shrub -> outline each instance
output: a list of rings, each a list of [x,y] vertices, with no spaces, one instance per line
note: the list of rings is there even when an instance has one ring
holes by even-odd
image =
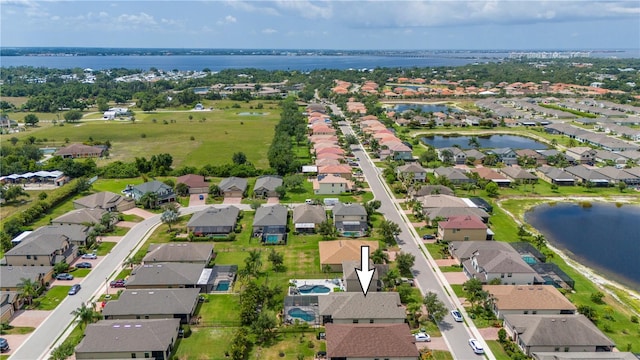
[[[630,318],[630,320],[632,323],[636,323],[636,325],[639,321],[638,317],[634,315],[633,314]]]

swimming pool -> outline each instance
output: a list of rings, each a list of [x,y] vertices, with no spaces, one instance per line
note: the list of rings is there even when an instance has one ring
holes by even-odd
[[[537,264],[538,262],[536,258],[530,255],[523,255],[522,258],[526,263],[530,265]]]
[[[321,285],[303,285],[298,287],[299,292],[302,294],[324,294],[328,293],[332,290],[331,289],[325,286]]]
[[[215,291],[228,291],[230,286],[230,281],[224,280],[218,282],[215,288]]]
[[[279,241],[279,236],[277,235],[266,235],[265,240],[266,243],[271,244],[277,244]]]
[[[288,311],[288,315],[294,318],[298,318],[308,322],[313,321],[315,321],[315,315],[313,312],[309,312],[299,308],[293,308]]]

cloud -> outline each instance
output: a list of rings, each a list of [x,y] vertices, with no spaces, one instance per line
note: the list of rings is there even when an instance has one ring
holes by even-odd
[[[249,12],[253,13],[256,12],[262,15],[279,16],[281,15],[277,10],[272,7],[266,6],[257,6],[254,4],[271,4],[271,2],[263,1],[251,2],[245,1],[233,0],[229,0],[224,2],[224,4],[235,9],[245,12]]]
[[[123,24],[134,25],[132,26],[143,25],[157,25],[157,23],[153,16],[143,12],[138,13],[140,14],[122,14],[116,18],[116,21]]]
[[[277,30],[270,28],[266,28],[265,30],[264,28],[261,32],[264,34],[270,35],[278,32]]]
[[[237,22],[237,18],[231,15],[227,15],[224,19],[219,20],[215,23],[218,25],[222,25],[235,23]]]
[[[301,16],[305,18],[311,19],[315,19],[319,18],[324,19],[328,19],[332,18],[333,12],[333,8],[330,2],[324,2],[325,6],[316,5],[310,1],[302,0],[293,1],[289,0],[278,0],[275,4],[281,9],[294,12]]]

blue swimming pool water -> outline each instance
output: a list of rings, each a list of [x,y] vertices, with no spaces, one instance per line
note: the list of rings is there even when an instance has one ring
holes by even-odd
[[[225,281],[223,280],[218,283],[215,288],[215,291],[228,291],[228,290],[230,286],[230,281]]]
[[[279,237],[276,235],[267,235],[265,239],[265,242],[271,244],[278,243],[279,241]]]
[[[528,255],[524,255],[526,256],[522,256],[522,258],[527,264],[532,265],[538,263],[538,262],[535,257]]]
[[[298,318],[307,321],[314,321],[315,319],[315,314],[311,312],[308,312],[299,308],[293,308],[288,311],[288,315],[289,315],[294,318]]]
[[[328,293],[332,290],[331,289],[325,286],[321,285],[305,285],[298,287],[298,289],[301,294],[309,294],[320,293],[324,294]]]

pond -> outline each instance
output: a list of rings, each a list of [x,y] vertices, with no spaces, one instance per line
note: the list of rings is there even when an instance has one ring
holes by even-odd
[[[433,112],[431,113],[440,112],[447,114],[447,113],[460,112],[460,110],[453,107],[442,104],[397,104],[392,108],[397,112],[403,112],[407,110],[411,110],[420,109],[423,113]]]
[[[525,149],[540,150],[548,148],[546,144],[537,141],[526,137],[511,135],[489,135],[485,136],[476,136],[481,149],[510,148],[515,150],[520,149]],[[455,145],[459,146],[462,149],[469,149],[473,148],[469,143],[471,136],[449,136],[437,135],[435,136],[423,137],[422,140],[425,144],[438,148],[451,147]]]
[[[551,244],[565,251],[570,257],[591,268],[601,275],[612,279],[636,291],[640,291],[640,262],[637,258],[640,254],[640,206],[603,203],[560,203],[540,205],[525,213],[525,221],[541,232]]]

